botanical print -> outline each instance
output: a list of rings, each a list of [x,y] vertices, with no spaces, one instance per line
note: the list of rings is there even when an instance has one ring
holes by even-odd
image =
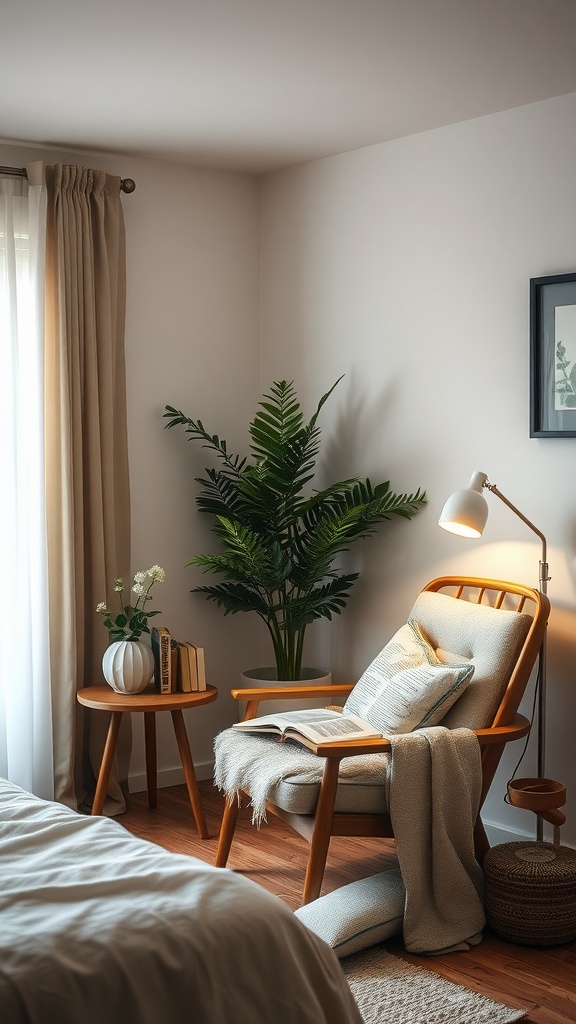
[[[556,366],[554,390],[554,408],[559,411],[576,408],[576,305],[561,305],[555,307],[555,338]]]

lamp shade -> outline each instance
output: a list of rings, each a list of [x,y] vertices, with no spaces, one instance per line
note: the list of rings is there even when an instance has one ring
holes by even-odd
[[[487,478],[486,474],[477,472],[473,474],[468,488],[453,493],[446,502],[442,510],[438,523],[445,530],[465,537],[476,538],[482,535],[488,516],[488,505],[482,493],[482,488]]]

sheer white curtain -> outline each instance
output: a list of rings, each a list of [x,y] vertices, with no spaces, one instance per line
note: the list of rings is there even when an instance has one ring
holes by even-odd
[[[2,580],[0,619],[0,775],[44,798],[54,797],[51,693],[49,661],[47,562],[45,503],[44,418],[44,272],[46,225],[46,189],[40,180],[40,169],[31,164],[27,180],[14,177],[0,178],[0,433],[2,452],[2,493],[0,499],[0,560]]]

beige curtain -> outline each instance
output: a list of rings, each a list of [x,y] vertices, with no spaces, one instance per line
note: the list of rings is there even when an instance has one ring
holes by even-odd
[[[100,712],[83,713],[76,699],[76,690],[101,680],[101,658],[109,638],[95,609],[98,602],[109,599],[114,579],[130,574],[130,510],[127,442],[124,345],[125,291],[125,240],[119,178],[81,167],[56,165],[45,169],[48,194],[47,249],[46,400],[47,515],[52,692],[54,729],[55,799],[73,806],[90,799],[108,717]],[[106,809],[110,813],[123,809],[123,790],[116,779],[110,790],[111,802]],[[118,763],[118,779],[127,777],[127,764]]]

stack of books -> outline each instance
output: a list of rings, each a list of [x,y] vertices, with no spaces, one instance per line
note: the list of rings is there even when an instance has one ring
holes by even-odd
[[[151,629],[151,647],[154,658],[154,683],[156,692],[162,694],[180,692],[194,692],[206,690],[206,681],[204,649],[189,642],[175,640],[167,627],[158,626]]]

